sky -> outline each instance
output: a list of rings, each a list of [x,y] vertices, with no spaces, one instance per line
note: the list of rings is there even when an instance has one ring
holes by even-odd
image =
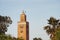
[[[44,40],[50,40],[49,37],[44,29],[44,26],[48,25],[48,21],[47,20],[51,17],[55,17],[53,18],[59,19],[60,17],[60,0],[0,0],[0,15],[5,16],[10,16],[13,22],[12,23],[8,28],[8,32],[7,30],[6,34],[10,34],[12,36],[17,37],[17,26],[18,28],[17,24],[18,26],[18,21],[20,21],[20,15],[22,11],[23,10],[24,10],[26,15],[27,15],[27,20],[29,23],[29,36],[30,40],[34,40],[32,39],[36,37],[38,38],[42,38]]]

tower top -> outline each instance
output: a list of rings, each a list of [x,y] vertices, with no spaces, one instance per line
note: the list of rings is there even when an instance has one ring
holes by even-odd
[[[23,10],[22,13],[20,17],[20,21],[26,21],[26,15]]]
[[[25,12],[23,10],[21,14],[22,16],[26,16]]]
[[[23,10],[21,15],[26,15],[24,10]]]

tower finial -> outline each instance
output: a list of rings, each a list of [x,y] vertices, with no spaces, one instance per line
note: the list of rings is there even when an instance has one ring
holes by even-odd
[[[24,15],[26,11],[22,10],[22,12]]]
[[[24,13],[24,10],[21,12]]]

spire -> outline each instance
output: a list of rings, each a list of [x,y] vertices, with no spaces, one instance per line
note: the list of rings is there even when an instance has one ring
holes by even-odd
[[[23,10],[20,18],[20,21],[26,21],[26,16]]]

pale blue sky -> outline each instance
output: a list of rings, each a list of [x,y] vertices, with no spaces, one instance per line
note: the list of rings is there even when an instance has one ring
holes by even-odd
[[[11,34],[13,36],[17,37],[17,26],[18,28],[17,23],[20,19],[20,15],[22,11],[23,10],[27,11],[25,12],[27,16],[27,21],[29,21],[29,26],[30,36],[30,40],[33,40],[33,38],[38,37],[40,37],[44,40],[49,40],[49,38],[44,29],[42,28],[47,25],[48,21],[47,23],[47,19],[48,19],[52,16],[58,19],[60,18],[60,0],[0,0],[0,15],[5,16],[10,16],[13,22],[10,26],[9,28],[8,26],[8,29],[7,34]]]

